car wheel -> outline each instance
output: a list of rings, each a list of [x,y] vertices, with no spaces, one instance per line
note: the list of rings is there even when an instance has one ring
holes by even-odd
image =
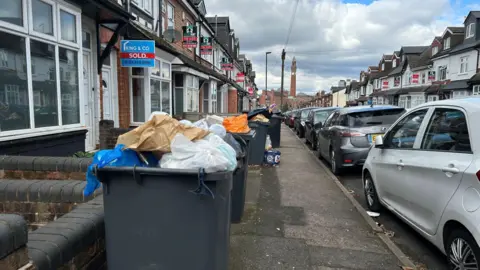
[[[371,177],[368,173],[366,173],[364,179],[364,193],[367,204],[369,210],[373,211],[378,212],[382,209],[382,206],[378,198],[378,194],[377,194],[375,186]]]
[[[445,248],[448,258],[450,269],[463,269],[467,270],[472,269],[479,269],[480,265],[478,261],[480,257],[480,249],[478,245],[473,237],[467,230],[463,229],[457,229],[452,232],[448,237]]]
[[[335,151],[334,151],[332,147],[330,150],[330,161],[332,173],[334,173],[336,175],[340,174],[340,170],[337,164],[336,159]]]

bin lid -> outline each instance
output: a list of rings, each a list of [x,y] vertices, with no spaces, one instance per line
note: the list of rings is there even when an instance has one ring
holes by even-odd
[[[255,137],[256,131],[252,129],[249,129],[251,130],[247,133],[230,133],[233,135],[241,137],[243,140],[248,141],[252,140]]]

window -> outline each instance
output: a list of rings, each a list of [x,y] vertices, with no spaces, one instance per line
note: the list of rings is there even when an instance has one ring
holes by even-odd
[[[205,83],[204,85],[203,83],[203,103],[202,110],[204,113],[208,113],[209,111],[209,99],[210,93],[211,87],[210,89],[209,83]]]
[[[455,99],[459,99],[464,98],[470,95],[471,94],[467,91],[453,91],[452,94],[452,98]]]
[[[377,105],[377,98],[375,97],[372,98],[372,103],[373,105]]]
[[[412,149],[414,145],[418,131],[427,113],[428,109],[422,109],[411,113],[399,121],[385,136],[384,144],[385,148],[398,149]]]
[[[425,84],[426,82],[426,72],[422,72],[421,77],[421,84]]]
[[[473,90],[472,94],[475,96],[480,95],[480,85],[475,85],[474,87],[473,85]]]
[[[131,78],[132,100],[132,122],[136,123],[140,123],[145,122],[145,90],[146,92],[145,85],[145,68],[131,68]]]
[[[317,111],[313,116],[313,123],[316,124],[320,123],[324,123],[324,122],[327,118],[331,112],[332,111]]]
[[[136,6],[149,14],[151,14],[153,13],[152,9],[153,5],[152,0],[132,0],[131,2]]]
[[[399,99],[398,106],[401,107],[406,108],[407,104],[407,96],[400,96]]]
[[[392,61],[392,67],[395,68],[397,66],[397,62],[396,61],[398,60],[394,59]]]
[[[468,56],[464,56],[466,57],[461,57],[460,60],[460,73],[467,73],[468,71]]]
[[[377,102],[378,105],[383,105],[384,99],[383,97],[378,97]]]
[[[428,125],[422,144],[421,149],[436,151],[457,152],[471,152],[471,148],[466,118],[464,113],[460,110],[445,108],[436,108]]]
[[[423,95],[413,95],[415,96],[411,96],[411,104],[412,108],[422,104],[425,103],[425,96]]]
[[[2,7],[0,10],[0,21],[2,21],[15,25],[23,27],[24,26],[23,9],[22,4],[23,4],[21,0],[3,0],[2,3]]]
[[[428,98],[428,102],[431,102],[439,100],[439,99],[438,95],[429,95]]]
[[[382,63],[382,71],[386,70],[385,69],[385,63]]]
[[[468,25],[466,30],[465,39],[472,38],[470,37],[474,37],[475,33],[475,23],[472,23]]]
[[[439,48],[437,47],[433,47],[432,50],[432,56],[436,55],[438,52]]]
[[[444,40],[444,45],[443,43],[444,49],[445,50],[450,49],[450,43],[451,39],[449,36],[448,38]]]
[[[217,87],[216,82],[212,81],[210,83],[210,94],[211,106],[210,113],[217,113],[217,94]],[[248,101],[248,98],[247,99]]]
[[[78,40],[80,13],[72,8],[62,5],[60,1],[46,0],[35,0],[21,1],[5,0],[4,6],[0,12],[0,68],[8,68],[1,71],[7,76],[0,78],[0,130],[3,136],[7,136],[35,131],[46,131],[59,126],[80,125],[81,121],[80,110],[81,87],[79,83],[79,74],[81,67],[78,58],[78,49],[84,40]],[[27,81],[31,81],[31,92],[29,92]],[[1,30],[5,28],[9,29],[9,34]],[[61,45],[68,42],[68,49]],[[30,4],[24,6],[25,1]],[[31,38],[35,34],[35,39]]]
[[[168,24],[167,25],[167,29],[173,29],[175,28],[174,9],[173,5],[169,3],[167,5],[167,20]]]
[[[151,69],[150,84],[150,92],[151,112],[160,112],[171,113],[170,108],[171,92],[170,69],[170,63],[163,62],[159,59],[155,59],[155,67]]]
[[[325,122],[325,125],[323,126],[328,127],[332,125],[332,122],[334,122],[334,117],[336,120],[337,116],[338,118],[339,112],[335,112],[333,113],[329,116]]]
[[[382,110],[364,111],[351,113],[347,114],[346,123],[342,123],[343,126],[347,126],[351,128],[358,128],[377,125],[390,125],[394,123],[405,111],[404,109],[400,109],[396,108],[397,109],[386,109]]]
[[[394,87],[396,87],[400,86],[401,78],[401,76],[395,76],[394,79]]]
[[[407,71],[406,70],[405,75],[404,85],[408,85],[412,84],[412,73],[411,71]]]
[[[447,66],[439,66],[438,71],[439,71],[438,74],[438,79],[436,80],[441,81],[448,79],[447,78]]]
[[[91,49],[91,34],[89,32],[83,31],[82,34],[82,45],[84,49]]]

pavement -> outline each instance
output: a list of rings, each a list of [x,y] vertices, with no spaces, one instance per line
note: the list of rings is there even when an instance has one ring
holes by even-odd
[[[300,140],[286,127],[282,125],[281,152],[281,164],[277,167],[250,168],[247,183],[247,202],[244,217],[241,224],[232,224],[230,247],[230,270],[274,270],[278,269],[317,270],[365,269],[376,270],[402,269],[401,257],[394,253],[373,227],[367,222],[367,218],[358,211],[359,207],[333,179],[324,166],[320,166],[318,162]]]

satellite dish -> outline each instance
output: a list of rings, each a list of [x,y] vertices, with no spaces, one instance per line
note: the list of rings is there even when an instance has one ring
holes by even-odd
[[[172,43],[174,43],[182,39],[182,34],[178,31],[174,29],[169,29],[165,31],[164,31],[163,35],[166,40]]]

